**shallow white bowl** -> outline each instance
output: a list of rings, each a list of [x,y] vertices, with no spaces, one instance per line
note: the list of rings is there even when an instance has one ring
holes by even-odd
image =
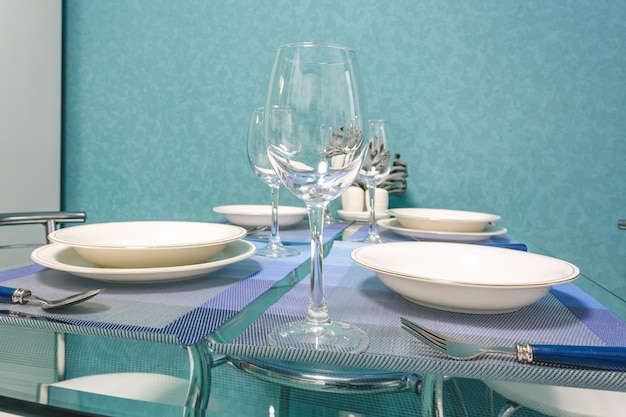
[[[438,309],[466,313],[489,314],[511,312],[533,303],[544,297],[552,286],[573,280],[581,274],[577,266],[555,258],[516,250],[470,244],[433,242],[393,242],[360,247],[352,252],[351,257],[358,264],[375,272],[384,284],[411,302]]]
[[[69,227],[52,232],[49,236],[50,241],[71,246],[79,255],[87,260],[103,267],[114,268],[141,268],[164,267],[197,264],[204,262],[220,253],[226,244],[245,237],[246,230],[237,226],[213,223],[164,221],[140,221],[138,222],[123,222],[101,223]]]
[[[501,217],[497,215],[477,212],[444,209],[422,208],[398,208],[388,210],[389,214],[397,218],[398,222],[404,227],[412,229],[433,231],[473,233],[481,232],[486,228],[488,223],[497,221]]]
[[[242,205],[228,205],[215,207],[213,211],[220,214],[223,214],[230,223],[246,227],[271,226],[271,205],[252,205],[244,204]],[[307,208],[291,206],[278,206],[279,227],[285,227],[292,226],[303,220],[307,214]]]

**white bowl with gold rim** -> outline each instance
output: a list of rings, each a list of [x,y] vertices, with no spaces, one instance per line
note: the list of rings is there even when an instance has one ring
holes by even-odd
[[[177,266],[203,263],[220,253],[226,244],[244,238],[247,230],[237,226],[214,223],[169,221],[138,221],[136,222],[122,222],[98,223],[69,227],[54,231],[49,236],[50,241],[71,246],[80,256],[93,263],[107,268],[145,268]]]
[[[385,285],[406,299],[414,303],[437,309],[465,313],[488,314],[511,312],[533,303],[545,296],[551,287],[574,280],[580,273],[578,267],[565,261],[547,256],[510,249],[471,244],[439,242],[392,242],[375,245],[362,246],[353,251],[351,257],[355,263],[374,272]]]
[[[492,214],[469,211],[428,208],[397,208],[388,210],[388,213],[396,218],[402,227],[418,230],[449,232],[475,233],[484,231],[488,224],[493,223],[500,219],[500,216]]]

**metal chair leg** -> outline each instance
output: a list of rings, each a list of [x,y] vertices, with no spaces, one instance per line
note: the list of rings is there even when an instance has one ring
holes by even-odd
[[[498,417],[509,417],[513,415],[521,406],[518,404],[512,401],[508,401],[498,414]]]
[[[443,385],[444,377],[439,375],[434,375],[428,374],[423,377],[419,392],[422,403],[422,409],[421,416],[430,417],[443,417],[444,413],[443,408]]]

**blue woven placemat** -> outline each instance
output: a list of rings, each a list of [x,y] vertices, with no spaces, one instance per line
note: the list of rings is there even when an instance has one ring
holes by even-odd
[[[584,374],[585,383],[609,389],[626,389],[626,372],[593,371],[523,364],[517,363],[512,356],[490,355],[470,361],[452,360],[428,347],[401,329],[399,317],[404,317],[451,336],[482,344],[511,346],[516,342],[549,343],[557,344],[626,346],[626,324],[573,284],[566,284],[555,287],[541,300],[516,312],[504,314],[465,314],[433,309],[409,302],[387,288],[372,272],[353,263],[349,254],[359,245],[352,242],[336,242],[325,261],[327,303],[333,320],[351,323],[363,329],[370,336],[370,347],[362,354],[352,354],[268,348],[265,337],[275,326],[304,318],[309,296],[309,284],[306,278],[274,305],[231,345],[215,347],[220,352],[235,355],[262,356],[300,362],[323,362],[336,365],[380,369],[413,370],[417,372],[432,372],[476,378],[507,378],[526,380],[531,377],[536,382],[582,383],[575,380]]]
[[[0,315],[0,321],[6,320],[26,326],[44,327],[52,330],[154,340],[169,340],[185,345],[192,345],[215,330],[308,259],[310,251],[308,245],[294,245],[300,252],[299,256],[277,259],[271,259],[255,256],[197,278],[169,283],[137,284],[124,284],[95,281],[35,265],[0,272],[0,285],[27,288],[47,298],[59,298],[72,293],[103,287],[103,292],[88,302],[65,309],[45,311],[35,305],[0,305],[4,308],[25,313],[39,315],[56,321],[32,321]],[[349,223],[332,224],[325,228],[324,241],[329,243],[347,227]],[[309,235],[307,229],[298,229],[299,239],[306,241]],[[266,243],[255,240],[256,247],[262,247]]]

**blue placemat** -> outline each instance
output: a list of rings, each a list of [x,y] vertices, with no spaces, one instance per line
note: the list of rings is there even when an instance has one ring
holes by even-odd
[[[111,331],[132,333],[136,332],[174,335],[182,344],[191,345],[218,327],[278,281],[308,259],[308,247],[300,246],[300,256],[278,259],[270,259],[255,256],[193,279],[167,283],[128,284],[102,282],[74,276],[66,272],[48,269],[35,265],[2,272],[0,276],[0,285],[27,288],[47,298],[59,298],[71,293],[97,288],[104,289],[99,295],[88,302],[64,309],[44,310],[34,304],[18,305],[5,304],[0,306],[15,311],[38,315],[63,321],[79,327],[88,327]]]
[[[325,262],[327,303],[331,316],[334,320],[355,324],[370,336],[370,347],[362,354],[323,353],[312,351],[268,348],[265,337],[275,326],[304,318],[309,296],[309,284],[306,278],[274,305],[231,345],[216,347],[219,352],[237,355],[254,355],[298,361],[322,361],[344,366],[356,366],[368,368],[429,370],[433,372],[477,378],[510,378],[522,380],[532,374],[535,381],[570,383],[577,383],[571,379],[582,371],[523,364],[516,362],[514,358],[488,355],[471,361],[452,360],[425,345],[401,329],[399,317],[404,317],[451,336],[479,344],[511,346],[516,342],[567,344],[573,345],[626,346],[626,324],[592,298],[572,284],[565,284],[555,287],[541,300],[516,312],[503,314],[465,314],[439,310],[411,303],[387,288],[374,273],[353,263],[350,259],[350,254],[359,244],[347,242],[336,242]],[[588,378],[597,378],[597,386],[626,389],[626,373],[592,371]]]
[[[44,326],[53,328],[69,324],[73,330],[101,334],[121,335],[128,337],[150,334],[173,337],[182,345],[192,345],[215,330],[299,266],[308,261],[310,250],[309,245],[293,245],[301,252],[298,256],[276,259],[255,256],[193,279],[168,283],[126,284],[102,282],[75,276],[65,272],[49,269],[36,265],[0,272],[0,285],[15,287],[28,288],[46,298],[59,298],[74,293],[101,287],[104,291],[90,301],[70,308],[45,311],[35,305],[0,305],[14,311],[41,316],[55,320],[37,323],[39,327]],[[325,226],[324,242],[329,245],[350,223],[339,223]],[[309,236],[307,230],[297,229],[299,238]],[[258,247],[264,246],[264,241],[252,241]],[[34,325],[24,320],[23,325]],[[6,319],[6,315],[0,315],[0,320]]]

